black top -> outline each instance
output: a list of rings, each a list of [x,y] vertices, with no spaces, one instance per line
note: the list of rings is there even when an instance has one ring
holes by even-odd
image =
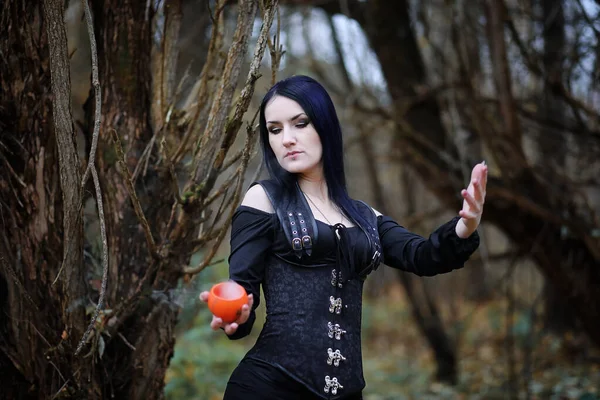
[[[318,240],[313,243],[310,256],[296,257],[284,233],[282,225],[277,215],[240,205],[232,220],[230,267],[230,278],[243,286],[254,298],[254,305],[248,321],[240,326],[230,339],[239,339],[249,334],[255,321],[255,310],[260,302],[260,289],[264,290],[266,305],[266,320],[257,342],[245,357],[263,361],[283,371],[322,398],[336,398],[360,391],[365,387],[362,365],[360,328],[364,277],[355,275],[351,280],[342,279],[339,272],[361,270],[366,262],[365,253],[371,244],[361,227],[330,226],[320,221],[316,221]],[[479,236],[476,232],[466,239],[459,238],[454,231],[459,216],[439,227],[426,239],[407,230],[386,216],[378,216],[374,237],[378,236],[384,264],[422,276],[431,276],[460,268],[479,245]]]

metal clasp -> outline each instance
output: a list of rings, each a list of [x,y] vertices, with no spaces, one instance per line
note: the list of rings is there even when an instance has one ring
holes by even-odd
[[[341,340],[341,335],[345,334],[346,330],[341,329],[339,324],[333,324],[330,322],[328,322],[328,335],[330,338],[334,338],[334,335],[336,340]]]
[[[329,393],[330,389],[333,395],[337,394],[338,389],[343,389],[343,387],[338,381],[336,377],[330,378],[330,376],[326,376],[325,379],[325,384],[324,391],[325,393]]]
[[[330,296],[330,301],[329,312],[332,313],[341,314],[342,304],[342,299],[340,298],[334,298],[334,296]]]
[[[336,284],[339,288],[342,288],[343,287],[342,280],[342,273],[341,269],[337,275],[336,273],[336,269],[334,269],[332,270],[331,279],[331,283],[335,288]]]
[[[334,366],[338,367],[340,363],[340,361],[345,361],[346,359],[341,353],[339,349],[338,349],[334,351],[330,348],[328,348],[328,357],[327,364],[330,365],[333,363]]]

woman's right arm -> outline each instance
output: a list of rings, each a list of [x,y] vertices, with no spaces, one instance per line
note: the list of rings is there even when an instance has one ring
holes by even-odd
[[[214,316],[210,326],[215,330],[222,328],[230,339],[235,340],[245,337],[250,333],[256,318],[255,311],[260,302],[260,286],[263,280],[266,262],[274,237],[274,227],[276,219],[272,206],[263,188],[259,185],[254,185],[247,192],[240,206],[232,219],[230,244],[231,250],[229,258],[229,278],[244,287],[249,296],[249,305],[245,306],[238,321],[230,324],[225,324],[218,318]],[[200,297],[204,302],[208,295],[203,292]]]

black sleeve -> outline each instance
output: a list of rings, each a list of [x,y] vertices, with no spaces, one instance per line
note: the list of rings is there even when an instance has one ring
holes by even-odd
[[[478,248],[480,240],[477,230],[467,238],[463,239],[458,236],[455,231],[456,225],[460,219],[458,216],[437,228],[427,239],[409,231],[387,216],[378,216],[378,229],[383,251],[383,263],[391,267],[413,273],[420,276],[432,276],[462,268],[473,252]]]
[[[240,206],[232,218],[229,263],[229,278],[244,287],[247,293],[253,295],[254,301],[250,316],[246,323],[240,325],[235,333],[227,336],[233,340],[243,338],[250,333],[256,318],[255,311],[260,302],[260,286],[263,280],[267,255],[272,245],[274,237],[274,224],[276,220],[276,214],[272,214],[246,206]]]

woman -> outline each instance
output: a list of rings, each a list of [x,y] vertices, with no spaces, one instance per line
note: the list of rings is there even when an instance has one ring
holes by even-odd
[[[212,329],[223,329],[230,339],[238,339],[248,335],[255,320],[255,310],[259,303],[261,286],[264,291],[267,311],[266,321],[257,341],[232,374],[225,392],[224,400],[279,399],[361,399],[364,386],[361,355],[361,302],[364,279],[382,263],[423,276],[431,276],[460,268],[479,245],[477,231],[484,203],[487,169],[484,163],[475,165],[469,187],[461,192],[464,203],[459,215],[440,227],[426,239],[410,232],[365,204],[350,198],[346,190],[341,129],[333,103],[324,88],[312,78],[295,76],[279,82],[270,89],[260,106],[260,140],[267,167],[271,176],[271,180],[254,183],[247,192],[232,222],[230,265],[230,278],[244,287],[249,295],[249,304],[245,305],[239,320],[228,325],[214,315],[211,324]],[[207,301],[208,292],[200,294],[201,301]]]

